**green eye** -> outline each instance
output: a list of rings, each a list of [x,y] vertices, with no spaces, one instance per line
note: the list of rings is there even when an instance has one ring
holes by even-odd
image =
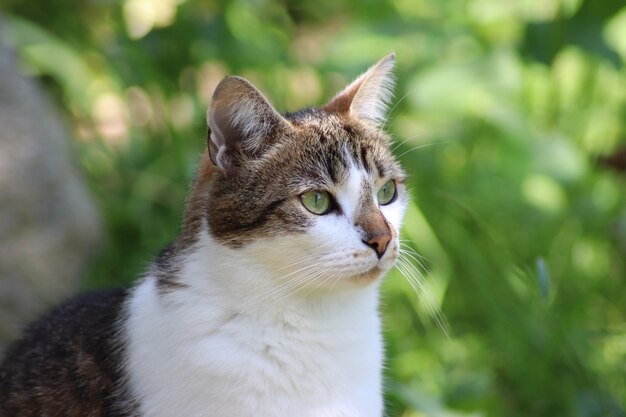
[[[390,180],[384,184],[380,189],[377,194],[377,198],[380,205],[385,205],[389,204],[395,200],[397,194],[396,189],[396,185],[394,180]]]
[[[311,212],[318,215],[322,215],[326,214],[330,211],[331,207],[331,198],[329,193],[325,191],[310,191],[304,193],[300,195],[300,199],[305,208]]]

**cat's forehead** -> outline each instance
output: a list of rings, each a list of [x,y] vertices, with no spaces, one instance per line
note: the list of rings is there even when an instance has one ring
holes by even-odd
[[[295,128],[293,134],[286,138],[279,153],[283,157],[288,157],[304,177],[315,178],[324,182],[338,183],[346,180],[351,167],[357,167],[363,169],[373,178],[382,178],[398,176],[402,176],[402,171],[388,148],[390,141],[389,137],[382,131],[367,124],[348,118],[328,113],[321,109],[307,109],[300,112],[284,115]]]

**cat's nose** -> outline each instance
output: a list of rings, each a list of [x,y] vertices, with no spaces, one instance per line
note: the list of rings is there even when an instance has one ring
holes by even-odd
[[[375,251],[377,255],[378,259],[382,258],[385,252],[392,237],[390,231],[380,231],[367,236],[367,240],[363,240],[364,243]]]

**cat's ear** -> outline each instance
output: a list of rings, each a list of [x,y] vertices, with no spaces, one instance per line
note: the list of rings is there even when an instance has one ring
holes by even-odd
[[[243,78],[234,76],[223,79],[215,89],[207,114],[207,121],[209,128],[208,148],[210,157],[214,164],[222,169],[227,176],[235,176],[241,166],[245,161],[260,156],[274,140],[280,129],[288,129],[291,125],[272,106],[268,101],[253,85]]]
[[[327,111],[333,113],[350,114],[358,118],[368,120],[379,126],[383,124],[386,118],[388,106],[393,95],[394,79],[392,72],[395,64],[395,54],[391,53],[371,67],[343,90],[339,93],[328,103],[323,108]]]

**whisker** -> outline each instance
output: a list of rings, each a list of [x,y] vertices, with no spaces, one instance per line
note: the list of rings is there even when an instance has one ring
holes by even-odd
[[[405,256],[411,259],[417,263],[423,270],[428,271],[428,267],[425,263],[426,259],[422,257],[420,260],[420,255],[416,252],[411,252],[405,248],[401,247],[400,250],[400,254]]]
[[[431,142],[433,143],[428,143],[420,145],[417,146],[406,151],[401,154],[396,156],[396,158],[400,158],[405,155],[416,150],[431,146],[438,145],[438,144],[442,144],[445,142]]]
[[[313,263],[297,271],[293,271],[299,275],[297,275],[269,289],[269,291],[262,293],[251,300],[239,306],[242,311],[244,311],[251,307],[263,302],[275,302],[275,298],[277,297],[282,300],[286,298],[285,294],[292,293],[294,288],[316,276],[321,272],[313,269],[319,266]],[[291,273],[286,275],[292,275]]]
[[[448,322],[438,303],[434,298],[431,293],[427,290],[423,284],[424,278],[423,274],[407,259],[402,256],[401,254],[396,265],[397,268],[407,280],[410,286],[411,286],[428,313],[432,318],[448,339],[449,339],[449,327]]]
[[[332,255],[337,253],[337,251],[325,251],[325,252],[314,254],[310,254],[307,256],[303,257],[296,261],[290,264],[279,267],[274,270],[276,273],[282,270],[287,269],[296,265],[313,260],[317,260],[320,261],[324,257],[328,255]]]
[[[408,141],[412,139],[413,138],[409,138],[405,139],[401,142],[395,145],[391,150],[392,154],[394,152],[401,146],[408,142]]]
[[[278,294],[285,288],[289,289],[291,287],[298,285],[303,282],[317,276],[324,271],[315,270],[313,269],[319,266],[315,264],[310,264],[296,272],[299,274],[290,279],[286,280],[277,286],[273,288],[270,293],[274,294],[274,293]],[[285,275],[280,279],[284,279],[288,277],[293,274],[289,274]]]
[[[329,291],[333,292],[332,291],[337,283],[341,278],[341,274],[336,273],[332,284]]]
[[[335,273],[329,275],[325,278],[319,281],[314,287],[309,289],[309,291],[305,294],[304,295],[305,297],[309,295],[321,287],[327,282],[339,274]]]
[[[405,248],[407,248],[408,249],[414,253],[418,254],[421,258],[425,258],[424,256],[418,253],[416,249],[412,246],[413,242],[412,240],[407,240],[409,239],[403,240],[404,239],[399,239],[400,244]]]
[[[406,93],[398,100],[396,102],[389,112],[388,112],[383,124],[383,126],[386,126],[389,119],[393,112],[397,107],[400,103],[406,99],[410,93],[410,91],[409,91]]]
[[[309,295],[314,291],[320,287],[324,285],[324,283],[331,279],[334,274],[328,275],[329,270],[327,268],[322,270],[315,273],[308,277],[304,285],[300,286],[300,285],[295,286],[291,292],[285,294],[275,302],[280,303],[293,295],[308,289],[307,293],[303,295],[305,297]],[[322,279],[318,279],[325,276],[326,274],[326,277]]]
[[[394,152],[401,146],[407,142],[412,140],[421,136],[421,134],[417,134],[409,137],[405,139],[401,142],[397,144],[392,148],[392,152]],[[438,143],[440,142],[431,142],[427,144],[433,144]]]

